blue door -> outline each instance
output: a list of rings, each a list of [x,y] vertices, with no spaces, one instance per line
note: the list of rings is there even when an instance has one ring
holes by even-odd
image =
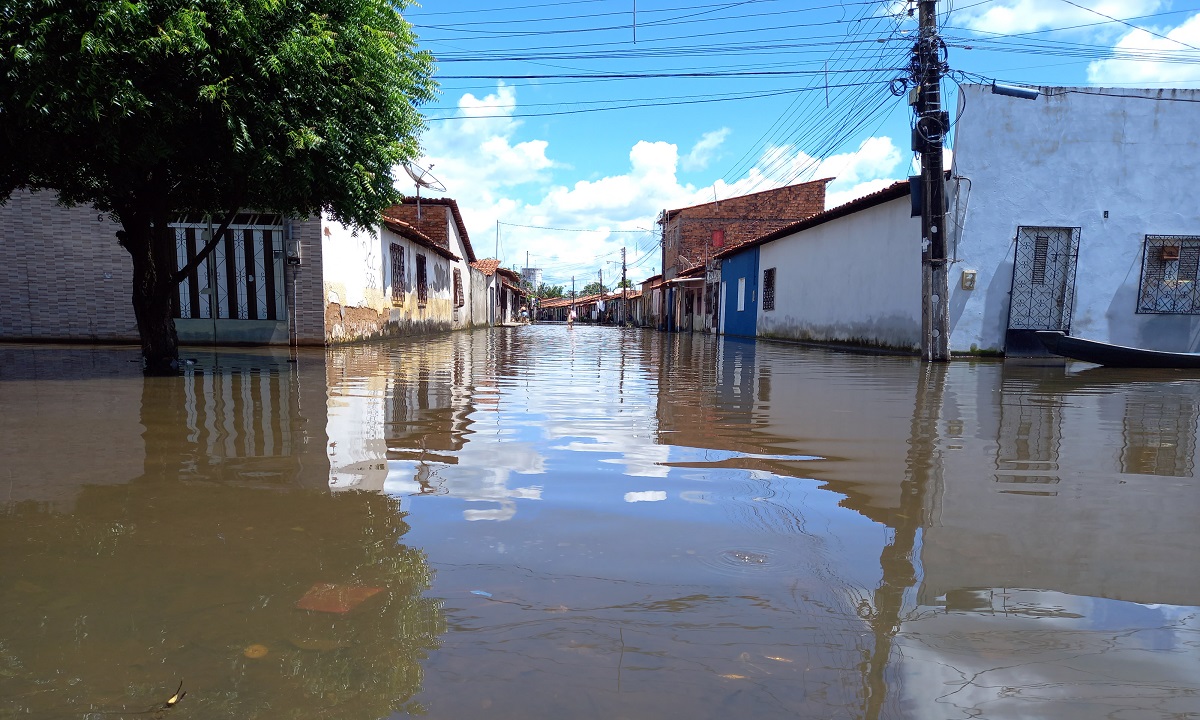
[[[758,248],[755,247],[721,260],[721,275],[725,296],[723,308],[724,316],[724,332],[728,335],[751,337],[756,336],[757,309],[759,304],[758,291],[758,271],[759,257]]]

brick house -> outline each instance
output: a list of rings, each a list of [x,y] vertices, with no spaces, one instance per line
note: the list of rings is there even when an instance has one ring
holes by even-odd
[[[455,201],[447,199],[423,199],[419,220],[413,200],[388,210],[392,222],[373,233],[352,230],[326,217],[292,219],[269,213],[240,213],[208,260],[179,285],[173,308],[181,344],[318,345],[488,323],[486,294],[472,291],[486,280],[468,265],[476,259]],[[19,192],[0,208],[0,340],[103,342],[137,342],[139,338],[131,300],[132,269],[129,256],[115,241],[118,225],[89,207],[61,208],[53,192]],[[203,246],[211,225],[203,218],[185,218],[176,224],[176,247],[181,266]],[[410,254],[406,291],[397,298],[392,293],[391,245],[402,245]],[[426,255],[426,307],[413,299],[419,286],[416,255]]]
[[[664,329],[713,331],[717,325],[716,311],[720,280],[718,265],[713,261],[716,254],[824,211],[826,186],[832,179],[827,178],[673,210],[663,210],[658,219],[661,228],[663,305],[665,313],[662,323]]]

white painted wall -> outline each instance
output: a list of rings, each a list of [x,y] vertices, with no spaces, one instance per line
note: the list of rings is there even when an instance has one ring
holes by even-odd
[[[378,311],[384,308],[384,293],[379,234],[350,228],[324,215],[321,220],[323,271],[326,304],[333,302],[345,307],[371,308]]]
[[[480,271],[473,268],[469,268],[468,280],[470,284],[467,307],[470,311],[470,320],[472,325],[476,327],[487,327],[493,324],[489,307],[489,299],[493,300],[492,305],[494,305],[496,275],[489,276]]]
[[[462,326],[453,322],[453,305],[452,262],[428,247],[414,242],[384,227],[381,233],[381,243],[388,271],[384,281],[387,300],[387,322],[395,324],[401,334],[410,331],[446,330]],[[399,245],[404,251],[404,287],[401,301],[392,301],[391,258],[391,244]],[[418,301],[417,255],[425,256],[426,272],[427,304],[422,308]],[[470,277],[468,272],[463,272],[463,284],[469,286]],[[457,313],[461,317],[469,314],[469,306]]]
[[[461,277],[465,304],[453,315],[452,322],[454,329],[470,328],[473,324],[473,290],[472,273],[466,251],[466,246],[450,211],[446,208],[448,228],[447,236],[449,240],[450,251],[461,259],[450,262],[451,276],[454,269],[458,269]],[[451,298],[453,301],[453,285],[451,285]]]
[[[1121,344],[1171,350],[1200,351],[1200,315],[1135,314],[1145,235],[1200,235],[1200,204],[1195,200],[1200,144],[1195,129],[1200,123],[1200,89],[1051,89],[1034,101],[994,95],[987,86],[968,85],[962,87],[954,152],[954,174],[969,179],[970,194],[965,206],[952,207],[963,219],[956,260],[950,267],[951,350],[1003,349],[1012,279],[1014,240],[1019,226],[1081,227],[1072,335]],[[975,290],[967,291],[961,287],[962,270],[978,271]],[[1126,98],[1095,94],[1119,93]]]
[[[759,246],[759,292],[761,296],[763,270],[776,267],[775,311],[758,310],[758,332],[759,336],[828,342],[843,342],[908,350],[920,347],[921,310],[919,218],[910,218],[910,202],[907,195]]]

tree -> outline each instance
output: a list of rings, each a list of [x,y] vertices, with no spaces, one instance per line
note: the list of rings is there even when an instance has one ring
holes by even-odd
[[[599,294],[608,292],[608,289],[606,288],[598,282],[592,282],[585,286],[580,292],[580,296],[585,296]]]
[[[255,209],[302,217],[325,211],[335,220],[361,228],[373,228],[382,209],[400,200],[391,169],[418,154],[417,135],[424,125],[416,106],[434,97],[431,55],[417,50],[415,35],[399,13],[407,0],[92,0],[15,0],[0,11],[0,203],[16,189],[53,190],[64,205],[91,205],[122,225],[117,241],[130,254],[134,272],[132,297],[147,375],[178,372],[178,341],[171,312],[171,295],[180,281],[208,255],[239,208]],[[177,267],[172,223],[185,214],[216,216],[221,229],[188,267]]]
[[[627,278],[617,282],[616,289],[630,288],[630,289],[634,288],[634,283]]]
[[[554,298],[561,298],[565,296],[565,290],[563,286],[553,286],[542,283],[539,286],[535,294],[539,298],[545,299]]]

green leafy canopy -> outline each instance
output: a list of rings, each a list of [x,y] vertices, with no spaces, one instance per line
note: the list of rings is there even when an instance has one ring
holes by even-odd
[[[254,208],[304,216],[323,210],[339,221],[367,228],[375,224],[380,210],[398,200],[391,173],[397,164],[416,157],[423,121],[416,107],[434,98],[433,57],[417,48],[412,28],[402,18],[403,3],[378,0],[5,0],[0,3],[0,203],[16,188],[53,189],[69,204],[88,204],[112,212],[224,213],[236,208]]]

